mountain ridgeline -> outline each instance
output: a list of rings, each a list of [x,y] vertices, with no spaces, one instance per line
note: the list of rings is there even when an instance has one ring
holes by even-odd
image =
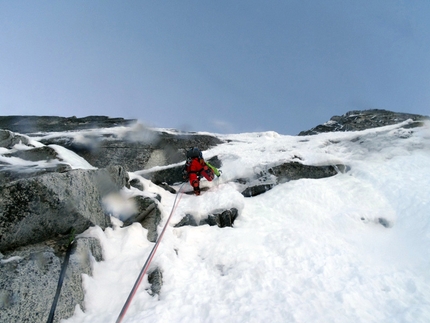
[[[75,236],[95,225],[103,229],[113,226],[110,215],[102,202],[106,197],[123,189],[134,188],[143,193],[130,198],[137,209],[121,225],[127,226],[137,222],[148,230],[147,240],[154,242],[158,239],[157,228],[160,222],[161,211],[160,196],[149,191],[146,186],[148,182],[176,194],[175,186],[183,182],[182,172],[186,148],[197,146],[204,151],[228,142],[214,135],[147,128],[134,120],[96,116],[81,118],[72,117],[22,116],[0,116],[0,322],[45,322],[49,314],[66,251],[73,239],[68,271],[54,317],[54,323],[73,315],[77,304],[85,311],[82,273],[92,275],[91,262],[104,260],[99,240],[92,238]],[[232,179],[245,198],[251,198],[264,193],[281,183],[306,178],[319,179],[347,172],[350,166],[342,164],[310,165],[304,163],[300,156],[295,156],[290,160],[269,166],[249,177]],[[324,132],[357,131],[403,123],[403,127],[412,131],[414,127],[419,127],[430,117],[382,110],[350,111],[342,116],[334,116],[326,123],[300,133],[304,138]],[[236,208],[215,210],[198,222],[188,213],[176,226],[193,225],[206,225],[231,228],[240,214]],[[149,274],[152,294],[158,294],[162,285],[162,273],[158,268]],[[223,167],[223,156],[212,156],[208,161],[217,168]],[[71,155],[82,166],[71,165],[67,160]],[[390,223],[381,218],[380,222],[385,228],[390,228]]]

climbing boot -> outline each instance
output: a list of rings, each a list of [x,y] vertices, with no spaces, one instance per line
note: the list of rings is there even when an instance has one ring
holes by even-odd
[[[198,187],[194,187],[194,194],[197,196],[199,196],[201,191],[200,192],[200,188]]]

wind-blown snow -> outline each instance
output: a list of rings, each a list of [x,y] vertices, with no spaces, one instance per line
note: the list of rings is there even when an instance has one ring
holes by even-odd
[[[149,283],[144,279],[122,322],[247,322],[319,322],[323,323],[346,322],[430,322],[430,128],[427,122],[424,127],[408,130],[397,125],[357,132],[323,134],[306,137],[283,136],[272,132],[219,136],[229,142],[204,152],[206,159],[216,155],[223,161],[221,177],[213,182],[202,182],[209,190],[199,197],[182,194],[150,268],[160,267],[163,273],[163,285],[159,296],[151,297],[148,292]],[[118,219],[116,225],[103,231],[97,227],[87,230],[84,235],[100,238],[105,260],[93,263],[93,276],[84,275],[85,309],[77,308],[74,316],[62,323],[101,322],[115,322],[153,245],[146,238],[147,230],[136,223],[124,229]],[[253,175],[273,165],[292,160],[311,165],[343,164],[348,166],[348,171],[329,178],[315,180],[308,179],[286,182],[257,197],[243,198],[232,180]],[[237,207],[241,213],[231,229],[205,226],[173,228],[186,214],[191,213],[198,219],[215,210]],[[147,193],[161,194],[162,220],[159,227],[161,231],[172,209],[176,196],[143,179]],[[110,204],[113,217],[129,211],[130,206],[114,198],[104,202]],[[137,189],[123,190],[122,195],[129,196],[140,194]]]
[[[51,144],[53,145],[49,145],[50,147],[54,149],[61,159],[71,165],[72,169],[96,169],[96,168],[89,164],[86,160],[75,153],[59,145]]]

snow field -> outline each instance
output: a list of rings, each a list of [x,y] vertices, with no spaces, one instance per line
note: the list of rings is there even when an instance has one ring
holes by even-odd
[[[150,268],[160,267],[163,273],[163,285],[159,298],[148,295],[149,282],[144,278],[123,322],[281,322],[300,323],[304,322],[423,323],[430,321],[430,139],[428,125],[410,133],[397,126],[352,133],[325,134],[309,137],[282,136],[272,133],[231,135],[232,141],[203,153],[206,158],[217,155],[223,160],[223,173],[218,182],[201,183],[211,188],[201,196],[181,195],[177,206]],[[103,232],[97,227],[89,230],[84,234],[100,238],[106,260],[94,264],[93,277],[84,276],[85,297],[85,312],[78,309],[73,317],[62,322],[115,322],[118,315],[153,245],[146,240],[146,230],[137,224],[124,228],[116,226]],[[284,183],[257,197],[245,198],[237,191],[233,179],[250,176],[270,165],[294,159],[294,155],[309,164],[342,163],[350,167],[348,171],[326,179],[306,179]],[[205,226],[173,228],[189,212],[199,220],[214,210],[237,207],[241,212],[232,229]],[[148,190],[161,195],[162,218],[161,231],[173,206],[174,195],[146,182]],[[122,206],[118,203],[118,215]]]

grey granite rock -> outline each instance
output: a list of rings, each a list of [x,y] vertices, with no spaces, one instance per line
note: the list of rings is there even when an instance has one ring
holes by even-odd
[[[0,147],[11,149],[14,145],[22,143],[23,144],[28,145],[30,141],[28,137],[18,134],[15,133],[8,130],[2,129],[0,126]]]
[[[348,112],[341,116],[334,116],[327,122],[321,125],[319,125],[309,130],[300,132],[299,136],[313,135],[326,132],[353,131],[357,131],[379,127],[390,125],[397,124],[410,119],[416,121],[407,127],[414,127],[421,126],[423,120],[429,119],[429,117],[415,114],[401,113],[377,109],[373,109],[371,110],[356,110]]]
[[[80,118],[75,117],[41,116],[22,116],[18,115],[16,116],[0,116],[0,129],[4,129],[25,134],[40,132],[52,132],[101,128],[105,128],[128,125],[129,125],[137,121],[135,120],[128,120],[121,118],[112,118],[105,116],[91,116]]]
[[[75,170],[64,173],[45,174],[34,178],[18,180],[0,187],[0,251],[6,250],[29,244],[40,242],[70,231],[72,227],[79,233],[85,231],[89,226],[98,225],[103,228],[110,226],[110,219],[104,214],[101,204],[102,197],[127,185],[128,181],[128,175],[121,166],[115,166],[104,169],[96,170]]]
[[[50,312],[56,291],[65,254],[64,250],[68,244],[67,240],[47,241],[42,244],[31,245],[20,248],[4,256],[0,262],[0,322],[46,322]],[[84,292],[82,284],[82,274],[92,275],[92,267],[93,261],[102,261],[102,251],[99,241],[94,238],[77,238],[74,242],[54,317],[54,322],[58,322],[62,319],[72,316],[77,304],[84,310]]]

